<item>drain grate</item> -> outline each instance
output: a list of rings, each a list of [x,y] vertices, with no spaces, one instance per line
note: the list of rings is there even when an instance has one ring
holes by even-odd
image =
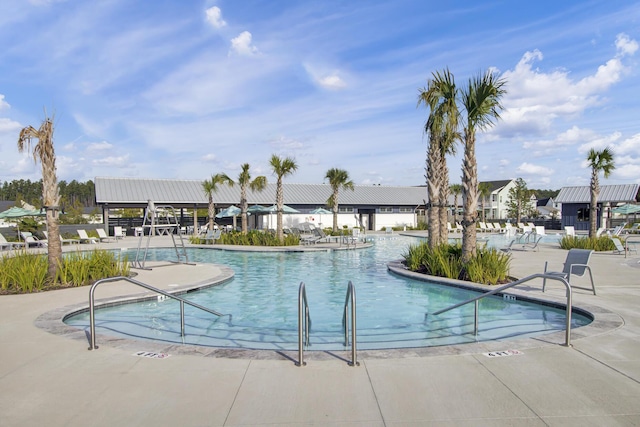
[[[170,355],[168,354],[163,353],[159,353],[143,351],[139,351],[133,354],[135,356],[148,358],[157,359],[164,359],[170,357]]]

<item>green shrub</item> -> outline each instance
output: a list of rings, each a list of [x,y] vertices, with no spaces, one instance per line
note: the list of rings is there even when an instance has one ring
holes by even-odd
[[[280,241],[273,233],[260,231],[261,230],[251,230],[246,234],[239,232],[233,231],[229,233],[222,233],[220,237],[216,242],[221,244],[234,245],[268,246],[292,246],[299,245],[300,241],[298,236],[288,234],[284,236],[284,240]],[[189,239],[190,243],[197,244],[204,244],[205,240],[196,236],[190,236]]]
[[[560,241],[560,247],[563,249],[570,249],[574,248],[583,249],[591,249],[597,251],[611,251],[615,249],[615,245],[609,236],[602,236],[593,238],[585,236],[563,236]]]
[[[54,282],[50,282],[47,277],[48,262],[46,255],[29,253],[23,250],[15,252],[13,256],[3,256],[0,260],[0,289],[5,292],[16,293],[30,293],[60,287],[82,286],[90,284],[100,279],[117,276],[128,276],[130,271],[127,258],[113,252],[95,250],[90,252],[65,253],[58,268],[58,273]]]
[[[478,248],[475,256],[465,265],[462,261],[462,250],[460,244],[443,244],[431,249],[426,241],[420,244],[409,246],[407,252],[403,253],[404,262],[409,270],[436,276],[454,279],[469,280],[474,282],[492,285],[505,282],[508,278],[510,259],[510,255],[503,253],[492,248]]]

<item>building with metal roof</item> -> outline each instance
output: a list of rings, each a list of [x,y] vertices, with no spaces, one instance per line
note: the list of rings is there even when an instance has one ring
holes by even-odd
[[[424,207],[426,196],[426,187],[411,187],[368,185],[355,185],[353,191],[341,190],[339,194],[340,224],[349,226],[362,225],[371,230],[404,224],[414,226],[417,221],[417,210]],[[181,210],[190,209],[205,209],[208,205],[208,198],[203,189],[201,180],[183,180],[128,178],[96,177],[95,181],[96,204],[102,207],[106,219],[109,209],[130,208],[145,208],[151,199],[156,205],[170,205]],[[331,185],[325,184],[297,184],[283,183],[284,203],[300,211],[300,223],[309,217],[309,212],[316,208],[325,206],[332,193]],[[240,186],[220,185],[212,197],[218,210],[240,203]],[[276,200],[276,183],[268,183],[266,189],[261,192],[248,191],[247,197],[249,205],[273,205]]]
[[[556,203],[561,203],[562,207],[562,226],[574,226],[576,230],[588,230],[590,226],[589,216],[590,212],[590,186],[573,186],[569,187],[563,187],[555,199]],[[608,227],[612,226],[612,220],[611,209],[626,203],[636,203],[639,199],[639,184],[626,184],[622,185],[601,185],[598,197],[598,214],[597,227]]]

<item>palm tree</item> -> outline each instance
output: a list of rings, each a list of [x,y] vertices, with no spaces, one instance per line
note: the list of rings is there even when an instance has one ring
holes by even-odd
[[[247,211],[248,207],[247,198],[247,185],[252,191],[261,192],[266,188],[267,182],[267,178],[264,176],[259,176],[252,180],[249,170],[250,166],[247,162],[241,166],[241,172],[238,177],[238,183],[241,188],[240,206],[242,211],[241,216],[241,225],[243,234],[247,234]]]
[[[484,223],[486,221],[485,210],[485,205],[486,199],[491,193],[491,187],[489,183],[487,182],[483,182],[478,184],[478,192],[481,200],[481,204],[482,220]]]
[[[611,172],[615,169],[614,160],[614,152],[608,147],[607,147],[600,151],[596,151],[593,147],[589,152],[587,158],[592,171],[590,185],[590,224],[589,237],[596,237],[597,225],[597,201],[600,190],[598,174],[603,171],[604,178],[608,178]]]
[[[454,184],[450,185],[450,190],[453,195],[454,195],[454,203],[453,218],[455,224],[456,220],[456,216],[458,208],[458,196],[461,194],[462,190],[462,185],[458,184]]]
[[[42,188],[43,204],[46,211],[46,221],[48,233],[48,278],[53,283],[57,275],[58,266],[62,259],[62,250],[58,223],[60,198],[56,172],[56,159],[53,142],[54,127],[52,118],[45,118],[38,130],[30,126],[23,128],[20,132],[17,144],[19,153],[26,150],[31,152],[35,162],[40,161],[42,168]],[[32,139],[37,139],[38,143],[32,146]]]
[[[349,178],[348,172],[344,170],[335,168],[330,168],[324,177],[329,180],[330,185],[332,189],[332,194],[328,200],[327,205],[332,208],[333,214],[333,231],[335,234],[338,230],[338,194],[340,188],[347,189],[354,191],[354,183]]]
[[[294,173],[298,167],[294,159],[290,157],[287,157],[283,159],[274,154],[269,161],[274,174],[277,178],[276,195],[277,223],[276,235],[278,239],[282,241],[284,240],[284,236],[282,224],[282,210],[284,202],[283,185],[283,178]]]
[[[215,211],[215,205],[213,195],[218,189],[218,185],[226,183],[231,187],[234,185],[234,181],[225,174],[223,173],[217,173],[219,174],[212,175],[210,179],[202,182],[202,186],[204,191],[208,198],[208,211],[209,221],[208,226],[209,230],[213,230],[214,225]]]
[[[477,163],[475,153],[476,131],[485,129],[493,125],[493,119],[500,119],[499,111],[503,108],[499,101],[505,93],[504,85],[506,81],[493,72],[488,71],[483,74],[470,79],[467,88],[462,93],[461,103],[466,113],[466,122],[463,127],[464,141],[464,155],[462,168],[463,204],[464,208],[462,225],[463,231],[462,261],[467,263],[476,252],[476,231],[478,191]]]
[[[456,102],[457,91],[453,76],[448,69],[441,72],[433,72],[433,78],[428,81],[427,87],[420,90],[418,98],[418,106],[423,103],[430,111],[429,116],[425,125],[425,132],[429,137],[429,147],[427,153],[427,165],[426,169],[427,191],[429,202],[428,220],[429,236],[429,245],[433,247],[446,240],[447,230],[446,224],[447,220],[448,178],[448,169],[446,163],[446,155],[454,152],[455,142],[459,137],[457,130],[459,113]]]

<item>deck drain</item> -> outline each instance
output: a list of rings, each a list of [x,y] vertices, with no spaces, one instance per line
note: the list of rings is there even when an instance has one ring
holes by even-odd
[[[487,357],[503,357],[510,356],[523,355],[524,353],[518,350],[507,350],[505,351],[497,351],[485,353],[482,354],[486,356]]]
[[[157,359],[164,359],[170,357],[170,355],[168,354],[163,353],[159,353],[143,351],[139,351],[133,354],[135,356],[148,358]]]

